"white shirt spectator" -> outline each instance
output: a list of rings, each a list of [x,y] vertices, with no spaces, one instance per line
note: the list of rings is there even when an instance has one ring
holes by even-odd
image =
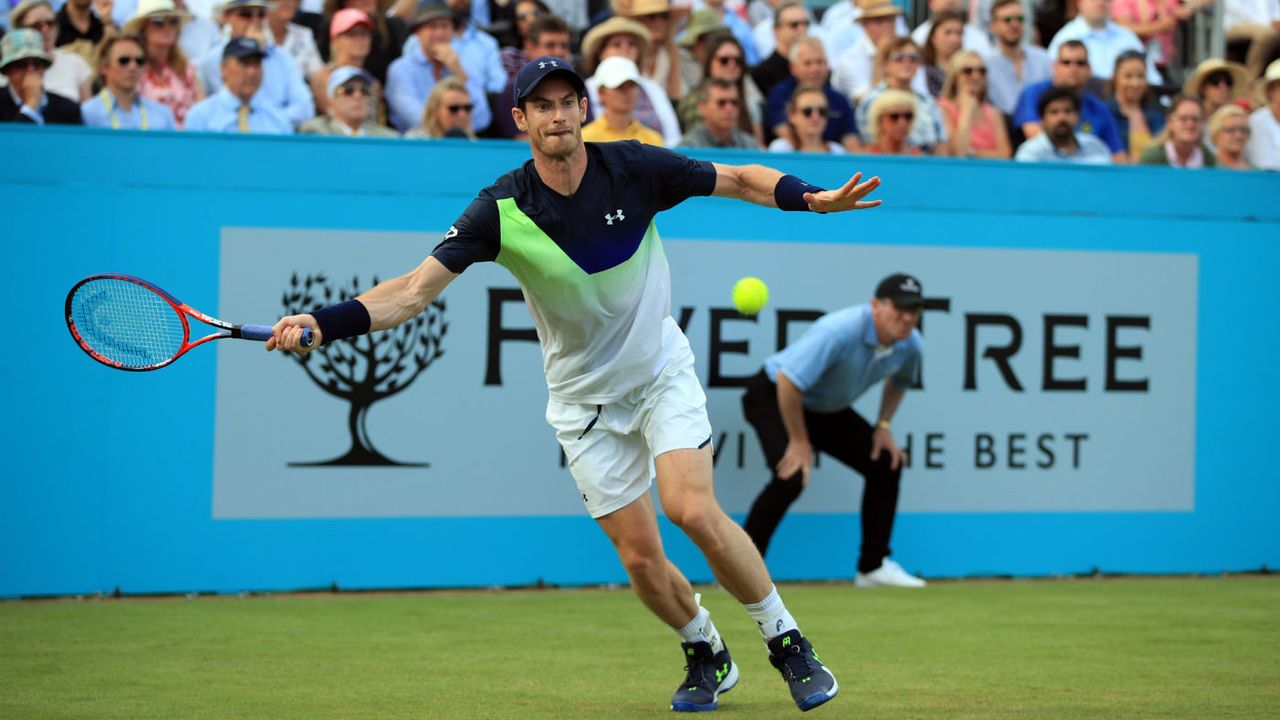
[[[986,32],[972,25],[964,24],[963,31],[962,48],[985,55],[993,51],[993,46]],[[911,33],[911,37],[922,49],[925,45],[928,35],[932,28],[932,19],[927,19]]]
[[[284,41],[280,45],[287,51],[305,78],[310,78],[313,74],[324,66],[315,41],[314,35],[310,28],[291,22],[286,24],[286,35]]]
[[[1251,113],[1249,120],[1251,135],[1245,150],[1245,156],[1249,163],[1258,168],[1272,170],[1280,170],[1280,121],[1267,105]]]
[[[53,53],[54,59],[52,64],[46,71],[44,77],[44,87],[47,92],[55,93],[80,104],[80,87],[93,77],[93,71],[80,55],[61,49],[55,49]]]
[[[832,65],[831,85],[849,99],[851,104],[856,105],[872,86],[875,58],[877,50],[868,37],[864,33],[856,43],[841,54]],[[912,79],[912,89],[919,94],[928,94],[927,80],[922,65]]]
[[[1089,26],[1083,17],[1079,16],[1065,24],[1053,38],[1048,49],[1049,57],[1057,58],[1060,45],[1069,40],[1080,40],[1087,49],[1092,76],[1106,80],[1111,78],[1117,56],[1128,50],[1132,50],[1145,53],[1145,47],[1137,35],[1130,30],[1108,19],[1104,28],[1096,30]],[[1154,85],[1163,85],[1163,80],[1152,59],[1148,59],[1148,81]]]
[[[865,32],[861,24],[856,21],[862,14],[861,8],[847,9],[851,4],[842,2],[832,8],[823,17],[822,32],[824,33],[823,40],[829,58],[837,57],[854,44]],[[899,15],[895,22],[894,36],[906,36],[910,31],[903,16]],[[829,16],[833,10],[845,15],[828,24]]]
[[[1225,0],[1224,28],[1228,28],[1245,24],[1255,24],[1269,26],[1273,23],[1280,22],[1280,0]]]

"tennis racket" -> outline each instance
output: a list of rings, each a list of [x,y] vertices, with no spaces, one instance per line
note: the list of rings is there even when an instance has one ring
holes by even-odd
[[[251,324],[235,325],[206,315],[181,302],[157,286],[143,279],[121,274],[102,274],[85,278],[76,283],[67,295],[65,306],[67,324],[74,341],[93,359],[113,368],[129,371],[151,371],[167,366],[193,348],[214,340],[229,338],[264,341],[272,337],[272,326]],[[189,317],[221,330],[192,342]],[[302,344],[309,347],[313,340],[312,330],[303,329]]]

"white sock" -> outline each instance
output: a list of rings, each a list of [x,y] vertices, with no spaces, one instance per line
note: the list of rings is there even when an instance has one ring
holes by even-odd
[[[757,623],[761,633],[766,642],[790,630],[798,630],[798,625],[781,600],[775,586],[765,598],[758,603],[750,604],[744,604],[744,608]]]
[[[724,644],[710,616],[709,611],[699,605],[699,611],[690,622],[676,631],[685,643],[709,642],[713,653],[717,653],[724,649]],[[700,593],[694,597],[696,602],[700,602]]]

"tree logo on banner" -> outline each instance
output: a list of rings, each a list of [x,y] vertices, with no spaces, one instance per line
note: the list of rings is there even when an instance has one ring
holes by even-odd
[[[386,457],[373,444],[367,429],[367,415],[375,403],[403,391],[436,360],[444,354],[440,344],[449,328],[444,316],[446,303],[438,297],[424,312],[393,329],[328,343],[305,355],[285,354],[299,365],[313,382],[327,393],[349,403],[348,424],[352,446],[343,454],[330,460],[287,463],[292,467],[351,466],[396,466],[429,467],[427,462],[400,462]],[[295,272],[282,299],[286,314],[300,314],[354,298],[362,292],[359,276],[354,276],[348,286],[335,288],[323,273],[300,277]],[[373,285],[379,284],[375,275]]]

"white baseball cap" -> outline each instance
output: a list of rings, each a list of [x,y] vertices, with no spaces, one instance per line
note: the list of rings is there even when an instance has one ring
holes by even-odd
[[[639,82],[640,74],[637,65],[630,59],[620,56],[612,56],[603,60],[596,69],[595,77],[599,82],[600,86],[615,90],[628,82]]]

